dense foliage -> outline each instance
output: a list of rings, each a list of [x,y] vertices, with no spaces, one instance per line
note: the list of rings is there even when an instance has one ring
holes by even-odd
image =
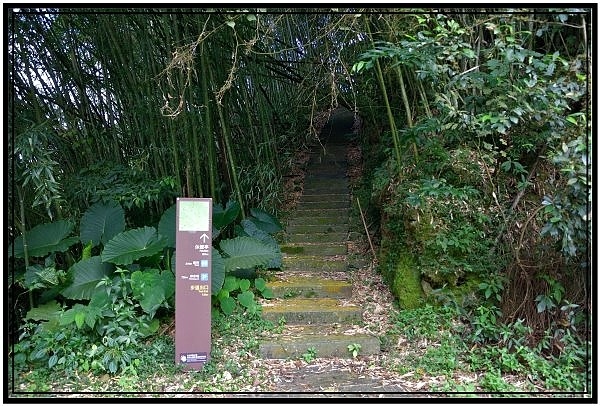
[[[379,249],[378,267],[407,315],[442,303],[470,326],[461,335],[475,345],[490,345],[505,362],[500,372],[544,367],[543,375],[569,390],[587,385],[579,380],[570,386],[551,373],[545,359],[558,359],[563,367],[585,373],[588,364],[582,360],[590,343],[591,281],[591,176],[592,162],[590,74],[591,14],[589,9],[459,10],[310,10],[296,14],[286,10],[139,10],[9,9],[9,108],[8,223],[9,291],[14,316],[10,321],[15,361],[74,371],[125,371],[132,366],[141,342],[159,331],[161,321],[173,315],[174,197],[213,197],[213,297],[215,314],[229,316],[241,309],[253,316],[260,311],[254,295],[271,296],[255,269],[281,267],[281,253],[273,235],[282,228],[274,216],[281,210],[283,180],[297,152],[316,139],[334,109],[343,106],[356,115],[355,126],[366,159],[361,193]],[[472,356],[487,360],[492,356],[481,347]]]
[[[366,187],[371,191],[374,213],[380,213],[381,270],[404,309],[415,309],[427,302],[455,307],[474,328],[476,342],[504,346],[511,354],[514,348],[504,342],[497,328],[524,323],[520,333],[529,345],[540,347],[543,354],[561,357],[571,353],[585,354],[589,348],[591,236],[591,137],[589,95],[588,15],[582,10],[543,13],[474,15],[462,14],[411,14],[371,19],[372,48],[362,53],[352,68],[362,78],[377,77],[380,90],[369,95],[383,97],[388,110],[388,122],[374,142],[366,143],[373,164]],[[369,120],[374,127],[382,123],[374,115]],[[396,114],[389,106],[404,106]],[[520,358],[518,367],[527,367],[527,362]]]

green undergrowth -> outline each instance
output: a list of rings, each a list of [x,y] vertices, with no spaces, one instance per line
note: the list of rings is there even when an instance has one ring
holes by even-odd
[[[228,316],[213,314],[211,338],[212,342],[211,359],[200,371],[185,371],[175,363],[174,355],[175,351],[173,336],[165,334],[159,335],[147,341],[138,350],[130,366],[114,375],[97,371],[82,372],[52,369],[42,364],[33,369],[25,368],[21,365],[15,365],[14,369],[10,368],[9,387],[14,396],[24,397],[37,396],[61,392],[101,392],[107,396],[126,396],[126,392],[138,393],[155,392],[170,393],[196,391],[208,392],[237,391],[244,391],[266,371],[251,367],[253,360],[257,357],[259,338],[263,332],[272,330],[274,326],[271,322],[261,319],[259,315],[238,311]]]
[[[536,346],[527,345],[530,331],[521,321],[507,324],[497,323],[483,307],[472,313],[462,312],[455,307],[433,305],[428,303],[421,307],[409,310],[401,310],[393,315],[393,326],[386,335],[386,342],[402,342],[402,349],[389,358],[387,368],[398,373],[409,375],[412,381],[425,382],[435,378],[429,390],[433,392],[490,392],[499,395],[517,392],[564,392],[584,394],[590,390],[590,372],[586,366],[586,355],[582,348],[589,348],[589,344],[581,343],[570,333],[565,333],[560,341],[561,351],[557,353],[549,353],[546,346],[552,339],[550,334]]]
[[[415,260],[413,256],[409,251],[402,247],[385,241],[381,251],[381,260],[380,269],[392,292],[398,300],[399,305],[401,309],[413,309],[422,305],[424,296],[421,286],[421,280],[419,272],[415,265]]]

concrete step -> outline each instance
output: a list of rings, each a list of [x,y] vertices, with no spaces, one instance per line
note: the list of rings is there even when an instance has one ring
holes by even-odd
[[[308,397],[305,393],[316,392],[322,394],[329,392],[338,393],[337,397],[352,398],[363,398],[367,396],[374,398],[414,398],[414,393],[404,385],[397,381],[392,381],[379,377],[371,377],[363,372],[354,368],[345,368],[337,366],[322,367],[320,363],[313,363],[296,369],[291,375],[287,375],[285,380],[281,379],[276,386],[280,397]]]
[[[322,200],[312,201],[303,201],[301,198],[296,207],[300,211],[304,210],[327,209],[348,209],[350,205],[349,199],[347,195],[346,199],[337,201],[335,200],[330,200],[327,198],[323,198]]]
[[[311,155],[309,159],[309,163],[316,163],[323,162],[329,160],[334,160],[343,162],[347,161],[346,154],[347,156],[347,149],[344,147],[332,146],[323,151],[323,149],[315,150]]]
[[[288,299],[291,298],[350,298],[352,294],[352,284],[347,281],[317,278],[311,278],[287,273],[280,278],[271,281],[267,284],[271,289],[275,297]]]
[[[288,271],[319,272],[323,271],[330,272],[346,272],[348,268],[346,261],[338,259],[303,255],[292,255],[283,253],[283,270],[287,272]]]
[[[304,187],[303,193],[307,195],[314,195],[337,194],[344,194],[349,197],[349,188],[346,186],[326,186],[314,187],[310,187]]]
[[[306,168],[306,177],[323,176],[321,175],[327,176],[338,175],[342,177],[346,177],[347,165],[345,164],[336,164],[335,166],[327,165],[312,165]]]
[[[349,195],[347,192],[338,194],[327,193],[323,194],[311,194],[306,192],[300,197],[299,202],[300,204],[304,203],[321,202],[325,201],[336,202],[342,201],[349,202]]]
[[[296,255],[325,256],[347,255],[347,246],[345,243],[341,244],[337,243],[317,243],[313,244],[305,243],[301,244],[289,243],[281,246],[281,252],[284,253]]]
[[[283,318],[286,324],[300,324],[304,325],[341,323],[352,324],[362,321],[362,309],[356,305],[343,303],[340,299],[328,298],[292,298],[290,299],[280,299],[270,300],[266,303],[262,304],[262,317],[266,320],[277,323]]]
[[[349,229],[347,222],[345,223],[329,224],[325,223],[321,224],[306,224],[302,222],[295,221],[297,222],[289,224],[285,227],[285,231],[289,234],[298,234],[321,233],[347,233]]]
[[[336,230],[340,227],[345,227],[346,230],[349,230],[348,217],[307,217],[303,218],[298,218],[293,220],[289,220],[285,228],[291,235],[292,231],[288,227],[292,227],[293,230],[296,226],[319,226],[323,227],[323,232],[328,232],[331,230]],[[304,233],[295,231],[292,233],[304,234]]]
[[[296,209],[293,217],[294,219],[313,218],[320,217],[343,218],[347,223],[350,209],[347,207],[345,208],[322,208],[306,209],[298,208]]]
[[[328,159],[328,160],[333,162],[319,162],[316,160],[312,162],[309,161],[309,163],[306,168],[308,173],[315,172],[340,172],[344,173],[344,171],[348,168],[348,164],[345,159],[341,160],[336,158]]]
[[[312,224],[314,225],[331,223],[332,224],[339,224],[341,223],[348,224],[349,216],[349,209],[316,209],[311,211],[304,211],[296,210],[295,214],[289,218],[287,222],[291,225],[298,224]]]
[[[285,239],[289,243],[345,243],[348,239],[348,232],[342,232],[340,233],[316,233],[294,234],[288,234]]]
[[[263,341],[259,345],[259,352],[261,357],[269,359],[292,359],[299,358],[313,350],[315,358],[327,358],[331,357],[348,358],[352,358],[352,353],[347,346],[360,345],[359,355],[375,355],[380,353],[380,343],[377,337],[365,334],[351,334],[324,332],[318,332],[314,333],[310,332],[300,332],[290,335],[283,335],[277,338]]]
[[[343,154],[339,154],[313,155],[309,158],[309,168],[317,167],[326,168],[335,168],[341,166],[347,166],[347,158],[345,152]]]
[[[314,178],[310,179],[305,179],[304,184],[304,190],[311,189],[318,189],[327,188],[338,189],[347,188],[349,183],[347,179],[345,178],[340,179],[336,178],[331,179],[323,178]]]
[[[311,171],[306,174],[304,181],[308,182],[316,180],[325,180],[333,182],[334,181],[343,181],[347,180],[345,171],[333,171],[329,172],[321,171],[313,172],[315,171]]]

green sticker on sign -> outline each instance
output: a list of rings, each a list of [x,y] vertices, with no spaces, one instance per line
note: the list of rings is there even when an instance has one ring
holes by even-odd
[[[209,224],[210,203],[207,201],[203,201],[181,200],[179,203],[179,231],[210,231]]]

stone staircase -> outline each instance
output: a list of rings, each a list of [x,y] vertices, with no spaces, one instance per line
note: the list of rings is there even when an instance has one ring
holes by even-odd
[[[328,144],[324,150],[320,145],[311,157],[305,179],[303,194],[295,211],[286,226],[286,239],[281,248],[284,255],[282,272],[278,273],[277,279],[269,283],[275,298],[263,304],[263,317],[277,324],[285,320],[285,330],[274,338],[263,340],[260,345],[260,353],[263,358],[280,359],[296,359],[313,349],[317,358],[331,357],[352,358],[348,345],[360,344],[359,355],[374,355],[380,352],[379,338],[370,335],[353,333],[362,321],[363,308],[352,303],[352,288],[347,271],[347,245],[349,238],[350,197],[346,172],[346,144]]]

